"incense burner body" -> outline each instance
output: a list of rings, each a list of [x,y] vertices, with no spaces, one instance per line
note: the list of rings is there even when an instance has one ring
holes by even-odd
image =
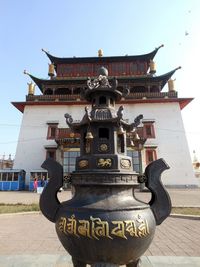
[[[76,191],[71,200],[61,203],[57,200],[57,193],[63,182],[63,167],[52,159],[47,159],[41,166],[49,171],[50,180],[43,192],[40,199],[40,208],[44,215],[51,221],[55,223],[58,236],[65,249],[71,254],[74,267],[86,267],[87,263],[95,267],[106,266],[118,266],[124,264],[130,267],[139,266],[139,258],[148,248],[153,238],[156,225],[161,223],[170,213],[171,205],[169,197],[160,180],[161,174],[168,166],[162,159],[155,161],[148,165],[143,176],[134,171],[132,158],[127,155],[127,133],[132,133],[136,138],[130,142],[138,141],[137,128],[144,115],[137,116],[132,124],[123,119],[123,106],[119,106],[118,110],[115,109],[115,102],[120,100],[123,95],[129,93],[118,91],[116,78],[110,85],[107,76],[107,69],[101,68],[99,77],[92,82],[90,78],[87,83],[88,87],[81,96],[92,104],[91,112],[87,106],[82,121],[74,122],[70,114],[65,114],[66,122],[73,132],[80,134],[80,155],[76,160],[75,171],[70,174],[70,182]],[[153,195],[149,204],[137,200],[134,195],[134,191],[142,180]]]
[[[69,201],[62,204],[62,207],[59,211],[56,223],[56,231],[61,242],[67,251],[71,254],[73,259],[78,259],[79,262],[93,264],[100,262],[118,264],[127,264],[131,262],[136,262],[149,246],[153,238],[156,224],[155,218],[152,211],[149,206],[136,200],[133,195],[133,191],[131,186],[123,185],[110,187],[101,185],[94,188],[90,186],[80,187],[76,187],[76,192],[73,198]]]

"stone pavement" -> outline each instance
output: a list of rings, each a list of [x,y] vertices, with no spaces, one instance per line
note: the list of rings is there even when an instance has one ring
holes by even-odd
[[[70,257],[59,242],[56,235],[54,224],[48,221],[40,212],[32,213],[4,215],[0,215],[0,267],[27,267],[32,266],[45,267],[49,266],[64,267],[72,267]],[[156,227],[156,233],[152,243],[142,258],[142,267],[173,267],[177,266],[200,267],[200,220],[184,218],[178,218],[168,217],[161,225]],[[175,190],[169,189],[172,200],[173,206],[200,206],[200,189],[188,190]],[[22,193],[16,192],[0,192],[0,202],[8,202],[12,203],[23,202],[28,203],[37,202],[39,198],[38,194],[30,193],[26,192]],[[63,192],[58,194],[60,200],[65,200],[70,197],[70,192]],[[137,193],[137,196],[146,201],[150,198],[149,193]]]
[[[15,266],[64,266],[71,267],[70,257],[59,242],[56,234],[54,224],[50,222],[40,213],[23,213],[25,214],[0,215],[0,267],[4,266],[8,267]],[[190,264],[186,265],[187,267],[200,266],[200,220],[177,218],[168,217],[161,225],[156,228],[156,233],[152,243],[142,259],[142,267],[151,266],[165,266],[171,262],[171,266],[177,266],[172,264],[172,262],[179,262],[180,266],[184,266],[184,263],[190,260]],[[156,261],[159,262],[160,265],[156,265]],[[37,259],[36,261],[32,259]]]
[[[181,206],[192,207],[200,207],[200,188],[195,188],[197,189],[167,189],[170,195],[172,203],[172,205],[177,207]],[[0,203],[23,203],[27,204],[34,203],[38,203],[40,195],[36,193],[25,191],[11,191],[6,192],[4,191],[0,191]],[[136,194],[135,192],[136,197],[143,201],[147,202],[151,199],[151,194],[148,192],[140,192],[136,191]],[[60,193],[58,193],[58,197],[60,201],[64,201],[70,198],[71,196],[71,192],[69,191],[64,191]]]

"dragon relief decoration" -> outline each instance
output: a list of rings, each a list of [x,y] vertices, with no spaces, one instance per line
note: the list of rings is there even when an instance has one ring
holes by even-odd
[[[97,163],[98,167],[105,168],[110,168],[112,165],[112,159],[108,158],[104,159],[106,158],[102,158],[98,160],[98,165]]]

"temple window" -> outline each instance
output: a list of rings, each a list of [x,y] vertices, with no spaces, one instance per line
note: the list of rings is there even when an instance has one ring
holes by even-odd
[[[109,129],[107,128],[99,128],[99,138],[108,139],[109,139]]]
[[[146,68],[145,70],[145,64],[142,62],[139,63],[138,61],[137,68],[138,72],[141,74],[145,73]]]
[[[74,94],[80,94],[81,92],[81,88],[74,88],[73,93]]]
[[[76,157],[80,156],[80,151],[64,151],[63,154],[63,166],[65,176],[66,174],[71,172],[75,170]]]
[[[147,165],[157,159],[157,157],[156,150],[154,149],[149,148],[145,150],[146,160],[146,165]]]
[[[56,89],[54,94],[57,95],[64,95],[71,94],[71,90],[68,88],[60,88]]]
[[[147,139],[148,138],[155,138],[155,133],[154,126],[153,122],[147,122],[149,123],[144,122],[146,123],[143,122],[144,127],[143,128],[143,137]]]
[[[58,124],[59,123],[46,123],[48,124],[47,139],[55,139],[57,134]]]
[[[139,160],[139,152],[134,150],[127,150],[127,156],[131,157],[132,159],[133,170],[139,173],[140,171],[140,164],[141,164]]]

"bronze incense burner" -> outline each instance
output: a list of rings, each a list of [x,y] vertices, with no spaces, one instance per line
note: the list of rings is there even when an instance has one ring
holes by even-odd
[[[57,198],[57,193],[62,185],[63,177],[63,170],[60,164],[51,159],[47,159],[41,166],[49,171],[50,180],[43,192],[40,199],[40,207],[43,214],[56,225],[56,232],[64,248],[71,254],[74,267],[86,267],[87,263],[94,267],[102,267],[126,265],[128,267],[138,267],[140,263],[140,258],[148,248],[152,241],[156,227],[170,214],[171,204],[169,196],[162,184],[160,178],[162,172],[170,167],[162,159],[156,160],[147,166],[144,176],[140,176],[133,170],[132,159],[127,156],[126,137],[126,132],[136,131],[143,116],[139,115],[131,125],[123,119],[123,105],[116,112],[115,105],[116,101],[120,101],[123,95],[130,93],[128,89],[122,92],[117,89],[117,80],[108,81],[108,71],[103,66],[99,71],[99,75],[97,79],[92,80],[88,77],[87,88],[81,96],[91,103],[91,112],[86,106],[85,114],[80,122],[74,122],[70,114],[65,114],[67,125],[74,131],[81,134],[80,155],[76,160],[76,170],[71,173],[70,180],[75,190],[73,198],[61,204]],[[134,190],[143,181],[152,194],[151,201],[147,204],[135,199]]]

